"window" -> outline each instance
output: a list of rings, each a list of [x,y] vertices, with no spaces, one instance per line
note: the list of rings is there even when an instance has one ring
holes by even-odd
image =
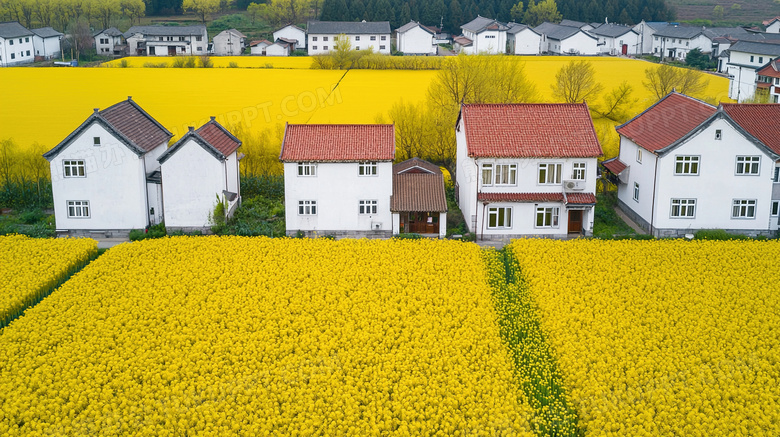
[[[25,40],[26,43],[29,43],[30,39],[29,41],[29,37],[26,37]]]
[[[736,156],[736,175],[759,175],[760,156]]]
[[[359,200],[359,214],[364,215],[377,214],[377,200]]]
[[[199,52],[203,50],[203,47],[199,46],[197,47],[197,51],[199,51]]]
[[[68,218],[89,218],[90,214],[89,201],[67,201],[68,211]]]
[[[101,38],[100,41],[101,44],[108,44],[109,42],[108,38]]]
[[[572,179],[577,180],[586,180],[586,163],[582,162],[573,163]]]
[[[172,41],[175,39],[171,36],[168,36],[167,39],[167,41]]]
[[[324,47],[323,45],[323,50],[327,51],[328,50],[328,46],[326,44]]]
[[[13,40],[9,40],[9,45],[13,45],[14,43],[14,41]]]
[[[676,156],[675,167],[675,175],[698,175],[699,171],[699,156]]]
[[[312,47],[313,50],[318,50],[318,46],[315,45],[313,46]]]
[[[752,54],[750,57],[750,62],[754,62],[754,57]]]
[[[686,41],[686,46],[689,46],[689,41]]]
[[[370,40],[372,41],[376,41],[376,36],[370,36]]]
[[[323,41],[328,41],[328,37],[327,36],[323,36]]]
[[[488,229],[506,229],[511,228],[512,207],[489,207],[488,210]]]
[[[640,188],[639,184],[635,182],[634,184],[633,199],[634,200],[638,202],[639,200],[639,194]]]
[[[30,56],[30,50],[27,50],[26,52],[26,56]]]
[[[774,200],[776,201],[772,201],[771,208],[771,216],[778,216],[780,213],[780,201]]]
[[[386,36],[384,35],[380,37],[380,39],[381,41],[385,41],[386,40]]]
[[[670,218],[694,218],[695,216],[696,199],[671,199],[671,205]]]
[[[654,37],[655,41],[658,41],[659,37],[657,36]]]
[[[780,183],[780,167],[775,167],[774,171],[773,182],[776,183]]]
[[[185,41],[185,37],[181,36],[179,38],[180,43],[181,41]]]
[[[373,176],[377,175],[377,162],[364,162],[359,164],[359,170],[358,172],[360,176]]]
[[[759,61],[758,61],[761,65],[763,62],[763,57],[761,56],[759,56]]]
[[[360,46],[355,46],[357,47],[354,49],[359,51],[360,50]]]
[[[360,41],[360,36],[358,35],[355,36],[355,41]]]
[[[11,59],[15,59],[15,53],[11,53]]]
[[[85,177],[85,160],[63,160],[64,170],[64,177]]]
[[[734,199],[732,206],[732,218],[743,219],[751,219],[755,218],[756,200],[742,199]]]
[[[202,41],[202,36],[196,36],[196,41],[198,42]]]
[[[558,228],[559,211],[559,207],[537,207],[536,212],[536,228]]]
[[[314,200],[302,200],[298,202],[298,215],[317,215],[317,202]]]
[[[312,39],[312,41],[318,41],[318,37],[317,36],[313,36]]]
[[[159,41],[164,41],[164,37],[160,36],[159,39]]]
[[[482,182],[483,186],[489,186],[493,184],[493,164],[482,164]]]
[[[316,176],[316,164],[312,163],[301,162],[297,164],[298,176]]]
[[[637,148],[636,161],[639,163],[643,162],[642,161],[642,149]]]
[[[540,163],[538,173],[538,184],[556,184],[561,183],[561,164],[544,163]]]
[[[720,129],[716,129],[715,132],[715,140],[721,140],[722,138],[722,130]]]
[[[95,146],[99,146],[101,145],[101,141],[100,137],[93,137],[93,145]]]
[[[380,45],[379,48],[381,50],[385,50],[386,48],[386,46],[384,45]]]
[[[495,185],[516,185],[517,166],[516,164],[495,164]]]

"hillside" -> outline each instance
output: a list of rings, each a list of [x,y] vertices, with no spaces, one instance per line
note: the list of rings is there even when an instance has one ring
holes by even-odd
[[[666,0],[667,5],[676,9],[676,19],[682,21],[703,19],[716,21],[719,19],[714,14],[714,9],[718,4],[724,8],[723,21],[742,24],[761,24],[761,22],[772,17],[780,15],[780,5],[772,0]],[[738,5],[738,8],[732,9],[734,4]]]

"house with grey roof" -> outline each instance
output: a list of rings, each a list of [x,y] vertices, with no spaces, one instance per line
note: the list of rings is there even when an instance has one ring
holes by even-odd
[[[545,22],[533,29],[542,36],[541,41],[541,49],[542,53],[559,54],[588,55],[596,55],[599,53],[598,46],[598,38],[583,30],[577,27],[563,26],[553,23]]]
[[[618,55],[629,55],[634,56],[640,54],[640,49],[639,34],[632,27],[611,23],[605,23],[589,31],[589,33],[597,37],[599,50],[601,54]]]
[[[412,55],[436,55],[438,50],[436,42],[436,32],[432,29],[417,22],[411,21],[396,30],[397,50],[405,54]]]
[[[689,26],[673,26],[669,25],[655,32],[653,36],[653,54],[663,59],[671,59],[684,61],[688,53],[692,50],[698,48],[704,53],[711,53],[712,49],[712,40],[719,35],[703,27]]]
[[[638,33],[639,37],[640,53],[643,54],[649,54],[653,53],[653,41],[655,33],[670,24],[667,22],[647,22],[643,20],[632,28]]]
[[[34,60],[34,45],[33,38],[35,34],[16,21],[9,22],[0,22],[0,66],[11,66],[32,63]]]
[[[193,25],[191,26],[134,26],[124,33],[130,55],[147,56],[203,55],[207,55],[208,37],[205,25]]]
[[[729,77],[729,98],[742,102],[753,97],[756,91],[757,71],[773,59],[780,57],[780,44],[752,41],[737,41],[728,49],[728,58],[726,64],[726,71]]]
[[[42,27],[44,28],[31,29],[34,34],[33,39],[33,43],[35,51],[35,57],[47,60],[60,57],[62,52],[61,43],[64,34],[57,31],[50,27]]]
[[[276,41],[282,39],[283,41],[294,42],[294,51],[299,49],[304,50],[306,46],[306,30],[292,24],[289,24],[273,32],[273,40]]]
[[[526,25],[515,23],[508,23],[507,40],[510,54],[521,55],[539,55],[541,48],[541,40],[542,36],[533,29]]]
[[[115,26],[110,28],[101,30],[94,33],[96,53],[105,56],[122,56],[127,55],[127,45],[124,41],[124,35]]]
[[[564,19],[558,24],[563,26],[574,27],[581,29],[585,31],[589,31],[599,26],[592,24],[568,19]]]
[[[246,46],[246,35],[235,29],[228,29],[221,32],[213,37],[213,50],[215,55],[220,56],[240,56]]]
[[[506,41],[508,28],[505,24],[493,19],[482,17],[478,15],[475,19],[461,26],[463,34],[462,36],[473,42],[471,45],[465,45],[462,52],[468,54],[501,54],[506,52]]]
[[[342,35],[349,40],[352,50],[372,50],[376,53],[391,54],[391,29],[389,21],[369,22],[365,21],[359,22],[311,21],[307,25],[307,43],[309,55],[327,54],[332,51],[337,40]]]

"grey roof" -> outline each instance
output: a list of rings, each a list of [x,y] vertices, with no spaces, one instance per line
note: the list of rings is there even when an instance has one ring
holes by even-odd
[[[580,32],[581,32],[591,38],[598,39],[576,27],[564,26],[547,22],[545,22],[534,28],[537,33],[546,35],[548,39],[562,40],[566,39]]]
[[[279,31],[288,27],[291,27],[305,33],[307,31],[293,24],[287,24],[273,31],[275,32],[272,33],[275,33]]]
[[[123,36],[122,32],[120,31],[115,27],[110,27],[110,28],[102,30],[97,31],[93,33],[93,37],[102,34],[104,34],[111,37],[122,36]]]
[[[29,30],[16,21],[10,22],[4,22],[0,23],[0,37],[6,38],[10,38],[33,35],[33,32]]]
[[[657,31],[665,28],[671,24],[667,22],[645,22],[648,26]]]
[[[42,27],[44,28],[32,29],[32,32],[36,35],[42,38],[61,37],[65,34],[59,32],[55,30],[51,27]]]
[[[738,41],[731,45],[729,49],[732,52],[739,51],[737,52],[752,53],[761,55],[776,56],[780,56],[780,44],[763,42],[743,41]]]
[[[517,23],[509,23],[507,32],[509,34],[516,34],[526,29],[538,34],[535,30],[526,25]]]
[[[719,36],[730,36],[738,38],[741,36],[746,36],[751,33],[741,27],[713,27],[706,30],[713,34]]]
[[[636,33],[632,28],[632,27],[610,23],[606,24],[603,24],[596,28],[589,31],[591,34],[608,37],[618,37],[630,32]]]
[[[235,29],[226,29],[228,30],[224,30],[217,35],[217,36],[222,35],[232,34],[242,38],[246,38],[246,36],[242,33],[239,31]]]
[[[559,25],[571,27],[581,28],[590,24],[587,23],[573,20],[566,19],[563,19],[559,24]]]
[[[427,27],[422,25],[419,22],[411,21],[410,22],[404,25],[397,29],[397,33],[402,33],[410,30],[414,28],[419,26],[421,29],[429,33],[434,34],[436,34],[431,29]]]
[[[696,26],[669,26],[656,31],[655,35],[658,36],[685,39],[691,39],[701,34],[702,34],[711,39],[718,35],[716,35],[706,29]]]
[[[461,26],[462,29],[471,31],[475,33],[479,33],[489,28],[492,30],[506,31],[508,29],[506,25],[494,19],[482,17],[478,15],[475,19]]]
[[[390,34],[391,30],[389,21],[371,22],[361,21],[363,22],[348,22],[326,21],[309,21],[307,25],[308,34]]]
[[[181,26],[148,26],[132,26],[128,31],[124,33],[125,38],[129,38],[134,34],[141,34],[147,36],[170,36],[193,35],[200,35],[206,33],[206,27],[203,25]]]

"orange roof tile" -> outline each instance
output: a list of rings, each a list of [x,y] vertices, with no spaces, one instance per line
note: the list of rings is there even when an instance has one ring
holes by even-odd
[[[564,202],[564,198],[563,193],[479,193],[476,200],[486,202]],[[593,193],[567,193],[567,204],[596,204],[596,198]]]
[[[672,92],[656,103],[626,123],[617,127],[617,132],[631,140],[642,148],[651,151],[656,151],[664,148],[672,144],[690,132],[715,113],[716,108],[706,103],[676,92]]]
[[[237,150],[240,146],[241,142],[226,130],[212,118],[209,122],[200,127],[196,131],[200,136],[225,156],[228,156]]]
[[[474,157],[596,157],[603,154],[586,104],[546,103],[544,104],[463,104],[460,115],[465,131],[468,155]]]
[[[325,162],[393,161],[395,154],[394,125],[287,125],[280,155],[280,160],[286,162],[314,161]]]
[[[614,158],[609,160],[605,160],[602,164],[604,167],[615,175],[618,175],[624,171],[628,166],[617,158]]]
[[[780,155],[780,104],[724,104],[720,104],[723,110],[728,116],[749,133],[763,143],[775,153]]]

